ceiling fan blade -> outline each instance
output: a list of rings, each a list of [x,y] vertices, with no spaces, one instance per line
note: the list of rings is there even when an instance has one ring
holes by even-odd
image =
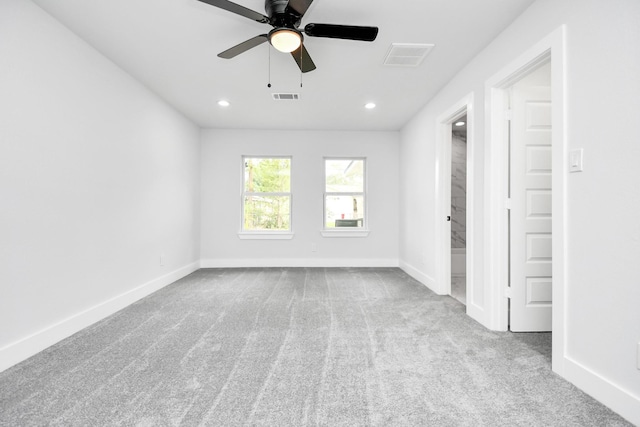
[[[313,1],[314,0],[289,0],[289,2],[287,6],[287,11],[292,10],[296,12],[299,16],[303,16],[306,12],[310,6]]]
[[[378,27],[340,25],[328,24],[316,24],[312,23],[305,26],[304,31],[306,35],[314,37],[334,38],[367,41],[373,41],[377,38],[378,31]]]
[[[269,40],[266,34],[262,34],[245,41],[237,45],[218,54],[217,56],[226,59],[230,59]]]
[[[227,0],[198,0],[208,4],[228,11],[245,17],[252,20],[262,23],[269,23],[269,18],[262,14]]]
[[[316,67],[308,52],[302,43],[299,48],[290,53],[298,65],[302,73],[304,73],[312,71],[316,69]]]

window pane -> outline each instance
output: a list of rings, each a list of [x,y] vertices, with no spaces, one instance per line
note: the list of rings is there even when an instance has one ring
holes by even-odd
[[[346,195],[342,196],[332,195],[327,195],[325,199],[325,210],[326,214],[325,223],[325,228],[342,227],[364,227],[364,196],[360,195]]]
[[[254,196],[245,196],[244,203],[244,230],[288,230],[290,225],[290,196]]]
[[[290,192],[290,158],[245,158],[245,175],[244,179],[245,185],[244,191],[249,192],[259,192],[282,193]]]
[[[338,160],[326,159],[325,163],[326,183],[326,192],[364,192],[364,160],[360,159],[344,159]]]

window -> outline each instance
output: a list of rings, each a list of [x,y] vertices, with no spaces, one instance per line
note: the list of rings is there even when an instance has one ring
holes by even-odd
[[[349,158],[335,159],[325,159],[325,182],[324,205],[324,230],[345,231],[357,229],[363,230],[366,226],[365,191],[365,158]]]
[[[244,172],[243,177],[242,214],[242,232],[291,232],[291,194],[290,190],[291,158],[287,157],[275,158],[243,157]]]

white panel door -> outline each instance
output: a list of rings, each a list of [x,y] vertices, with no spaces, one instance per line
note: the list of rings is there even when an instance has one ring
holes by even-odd
[[[510,330],[516,332],[551,331],[552,318],[552,187],[551,109],[550,65],[547,64],[531,73],[513,86],[511,94],[512,119],[510,129],[511,160],[510,169],[510,196],[511,200],[510,223]]]

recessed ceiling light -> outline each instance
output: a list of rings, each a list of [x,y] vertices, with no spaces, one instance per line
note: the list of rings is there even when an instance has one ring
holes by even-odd
[[[365,108],[368,109],[374,109],[376,106],[376,104],[372,102],[365,104]]]
[[[218,100],[218,105],[222,107],[227,107],[231,104],[227,101],[225,100],[220,100],[219,102]]]
[[[455,125],[456,126],[460,127],[465,125],[465,122],[463,121],[458,121],[460,122],[456,122]]]

